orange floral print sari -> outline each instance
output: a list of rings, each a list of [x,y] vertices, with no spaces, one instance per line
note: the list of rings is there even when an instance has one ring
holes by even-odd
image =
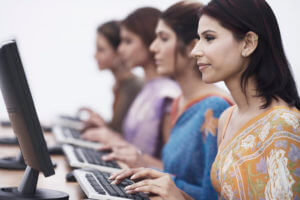
[[[250,199],[265,200],[269,200],[299,199],[300,191],[300,122],[300,113],[298,110],[289,108],[284,106],[276,106],[262,114],[251,120],[239,131],[235,135],[222,149],[219,148],[215,161],[212,167],[211,174],[212,184],[222,199],[227,199],[231,200],[236,199],[246,200]]]

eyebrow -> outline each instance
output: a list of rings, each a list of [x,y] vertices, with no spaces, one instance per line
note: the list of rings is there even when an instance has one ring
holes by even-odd
[[[210,32],[215,33],[217,33],[215,31],[211,30],[207,30],[201,33],[201,35],[203,35]]]
[[[164,34],[168,35],[170,34],[164,31],[161,31],[161,30],[155,33],[158,35]]]

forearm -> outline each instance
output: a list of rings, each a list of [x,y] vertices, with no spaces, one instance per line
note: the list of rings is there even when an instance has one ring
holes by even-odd
[[[147,154],[143,154],[142,156],[143,162],[146,165],[143,167],[147,167],[156,168],[161,170],[163,169],[163,165],[162,161]]]
[[[181,189],[180,191],[183,196],[185,200],[193,200],[193,198],[191,197],[183,191]]]
[[[217,199],[217,194],[212,187],[210,183],[210,181],[203,181],[203,184],[196,185],[194,184],[189,183],[181,179],[175,178],[174,177],[174,181],[176,185],[178,188],[186,193],[187,197],[189,197],[196,200],[213,200]]]
[[[128,144],[124,139],[121,134],[115,131],[111,130],[109,137],[108,141],[107,139],[107,144],[114,146],[122,146],[126,144]]]

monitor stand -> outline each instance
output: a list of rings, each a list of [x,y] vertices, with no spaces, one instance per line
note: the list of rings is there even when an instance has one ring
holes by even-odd
[[[20,170],[24,170],[26,167],[26,163],[25,165],[24,159],[21,153],[21,152],[15,157],[7,157],[0,159],[0,168],[3,169]]]
[[[22,181],[18,187],[16,187],[0,188],[0,200],[67,200],[69,199],[69,195],[63,192],[53,190],[45,189],[38,189],[36,188],[38,180],[39,173],[40,172],[28,166],[27,165]]]
[[[2,137],[4,138],[0,138],[0,144],[9,145],[18,145],[18,141],[17,137]],[[57,145],[59,144],[52,146],[48,147],[48,151],[50,155],[63,155],[63,151],[61,145]],[[7,158],[10,159],[12,158]],[[13,159],[15,159],[14,157]]]
[[[17,145],[18,143],[17,137],[1,137],[0,140],[0,144],[11,145]]]
[[[26,165],[24,161],[24,159],[21,152],[15,157],[9,157],[1,158],[0,161],[0,169],[19,170],[24,170],[26,169]],[[54,162],[53,165],[53,167],[55,167],[57,166]]]

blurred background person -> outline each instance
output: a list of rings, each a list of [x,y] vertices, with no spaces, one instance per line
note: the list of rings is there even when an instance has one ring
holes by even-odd
[[[84,111],[88,112],[88,118],[85,122],[86,126],[85,129],[93,127],[98,127],[106,125],[112,129],[117,132],[121,132],[122,128],[123,120],[132,102],[143,86],[143,79],[138,77],[131,72],[131,68],[123,64],[121,60],[120,56],[117,50],[121,41],[120,36],[120,23],[117,21],[109,21],[99,26],[97,30],[97,34],[96,49],[95,58],[97,62],[99,70],[110,70],[115,78],[115,83],[113,89],[114,98],[113,107],[113,114],[112,118],[110,122],[105,122],[102,117],[91,109],[85,107],[80,109],[80,112]],[[94,89],[95,93],[98,90]]]
[[[111,144],[115,145],[120,144],[129,143],[137,147],[140,151],[159,158],[161,154],[161,149],[164,143],[163,139],[164,135],[169,134],[170,130],[170,107],[173,99],[180,94],[180,89],[176,82],[169,78],[161,76],[157,73],[153,55],[148,48],[155,37],[155,28],[161,13],[158,9],[147,7],[136,9],[124,19],[121,24],[121,43],[118,50],[126,66],[132,68],[140,65],[144,70],[145,74],[145,85],[135,99],[128,112],[124,121],[122,130],[124,139],[117,133],[106,127],[101,127],[87,130],[82,137],[89,140],[96,141],[106,144]]]

